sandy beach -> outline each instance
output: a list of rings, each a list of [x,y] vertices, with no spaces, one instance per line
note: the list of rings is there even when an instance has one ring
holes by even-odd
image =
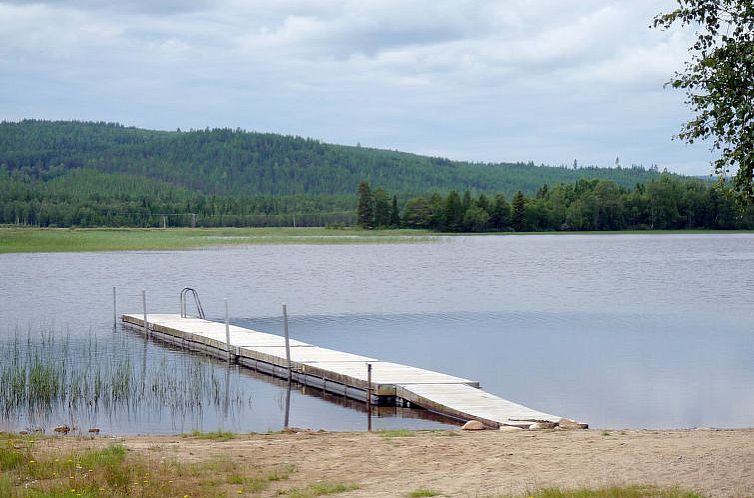
[[[273,483],[258,496],[272,496],[294,487],[320,482],[334,482],[358,485],[357,489],[338,496],[379,497],[406,496],[418,489],[430,489],[446,496],[522,496],[542,488],[555,487],[566,489],[637,485],[653,485],[662,488],[677,487],[712,497],[754,496],[754,429],[725,430],[699,429],[694,430],[555,430],[504,432],[496,431],[439,431],[356,433],[299,432],[239,435],[228,441],[172,436],[99,437],[87,439],[69,437],[47,439],[39,442],[50,449],[93,448],[116,442],[125,445],[130,455],[146,460],[176,460],[184,463],[226,460],[250,468],[296,468],[287,480]]]

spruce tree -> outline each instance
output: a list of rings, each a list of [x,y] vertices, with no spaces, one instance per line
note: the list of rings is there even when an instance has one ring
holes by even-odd
[[[401,223],[400,214],[397,201],[397,196],[393,194],[390,216],[390,226],[394,228],[399,227]]]
[[[369,185],[366,181],[360,181],[358,189],[358,196],[359,196],[357,212],[357,222],[359,227],[366,229],[370,229],[374,228],[374,203],[372,194]]]
[[[448,231],[461,231],[463,228],[463,219],[465,212],[463,208],[462,200],[457,191],[453,190],[448,195],[445,200],[444,207],[445,220],[444,229]]]
[[[490,222],[493,228],[498,231],[502,231],[509,230],[511,225],[511,209],[510,205],[506,200],[503,194],[499,193],[495,195],[495,196],[490,215]]]
[[[383,188],[379,187],[372,194],[374,210],[374,227],[379,228],[389,227],[391,214],[390,210],[389,195]]]
[[[523,193],[519,190],[514,196],[512,202],[512,228],[516,231],[524,231],[526,227],[525,198]]]

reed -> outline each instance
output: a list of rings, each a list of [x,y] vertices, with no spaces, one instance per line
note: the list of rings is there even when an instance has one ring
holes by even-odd
[[[174,415],[197,413],[209,406],[232,409],[250,401],[249,397],[243,395],[235,382],[236,377],[219,374],[213,360],[207,357],[162,350],[156,351],[134,346],[127,335],[119,341],[100,342],[93,334],[84,338],[72,338],[68,332],[44,329],[24,334],[17,329],[5,340],[0,340],[0,418],[7,420],[26,420],[30,427],[47,427],[55,414],[59,423],[61,414],[72,418],[101,413],[111,416],[121,413],[133,415],[145,410],[159,413],[167,409]]]

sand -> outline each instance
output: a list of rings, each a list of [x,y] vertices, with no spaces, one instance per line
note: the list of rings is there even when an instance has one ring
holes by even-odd
[[[509,432],[491,431],[420,431],[411,436],[390,437],[390,433],[318,433],[308,432],[240,435],[227,442],[180,437],[142,436],[115,438],[135,453],[196,462],[221,457],[260,466],[295,465],[296,470],[284,484],[288,487],[322,481],[359,484],[359,489],[337,496],[350,497],[381,497],[404,496],[420,488],[428,488],[450,496],[482,496],[521,495],[545,487],[567,488],[621,486],[634,484],[677,487],[711,496],[754,496],[754,430],[723,430],[706,429],[660,431],[638,430],[558,430]],[[99,437],[86,444],[103,444],[114,439]],[[278,489],[273,485],[262,496],[274,496]]]

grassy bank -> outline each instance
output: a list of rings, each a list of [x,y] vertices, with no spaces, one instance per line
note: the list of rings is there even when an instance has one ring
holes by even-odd
[[[216,246],[260,244],[335,244],[412,242],[429,240],[430,232],[419,230],[378,230],[311,228],[171,228],[165,229],[151,228],[141,229],[131,228],[69,229],[0,227],[0,253],[37,252],[123,251],[128,250],[185,250]]]

